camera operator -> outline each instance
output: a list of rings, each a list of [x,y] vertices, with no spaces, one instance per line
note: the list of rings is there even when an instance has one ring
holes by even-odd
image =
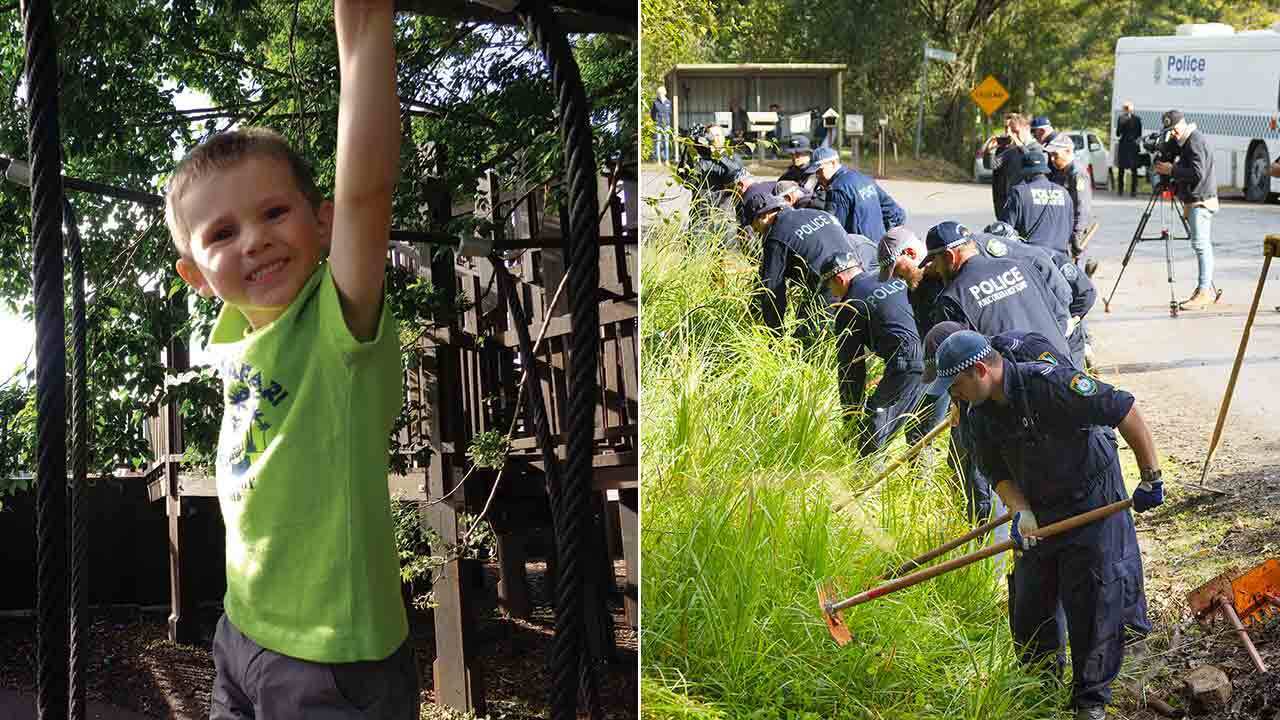
[[[696,227],[704,225],[712,219],[712,210],[717,209],[735,216],[737,199],[752,179],[740,163],[726,150],[724,129],[717,125],[693,127],[690,132],[691,151],[681,152],[679,165],[675,173],[680,182],[691,191],[690,225]]]
[[[1198,261],[1198,282],[1195,292],[1178,306],[1184,310],[1202,309],[1218,302],[1222,294],[1213,284],[1214,257],[1211,234],[1212,216],[1219,209],[1212,152],[1195,124],[1186,121],[1181,110],[1171,110],[1162,115],[1162,124],[1169,138],[1159,149],[1154,167],[1155,172],[1161,176],[1171,177],[1177,197],[1182,201],[1190,230],[1190,241]]]

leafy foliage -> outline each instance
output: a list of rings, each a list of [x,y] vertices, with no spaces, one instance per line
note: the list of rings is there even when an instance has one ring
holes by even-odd
[[[1240,29],[1266,27],[1280,19],[1280,10],[1269,0],[1201,0],[1175,4],[1146,0],[1118,3],[1093,3],[1076,0],[915,0],[909,3],[862,0],[817,4],[800,0],[705,0],[688,4],[661,0],[642,0],[643,41],[642,92],[646,108],[663,76],[678,62],[847,62],[843,92],[845,111],[889,117],[888,140],[908,144],[912,141],[920,92],[921,56],[924,43],[954,51],[959,57],[954,64],[931,62],[925,120],[925,149],[958,161],[969,160],[983,120],[967,94],[987,74],[995,75],[1012,94],[1004,109],[1049,114],[1059,127],[1108,128],[1115,40],[1123,36],[1172,34],[1177,24],[1191,22],[1227,22]]]
[[[56,20],[61,74],[60,119],[66,175],[157,193],[176,159],[210,134],[236,125],[259,124],[278,128],[314,166],[321,187],[331,187],[334,170],[339,81],[331,2],[260,0],[106,0],[59,4]],[[465,214],[444,225],[432,219],[426,198],[467,196],[484,170],[495,169],[506,183],[538,182],[561,175],[564,164],[556,127],[556,105],[544,61],[519,29],[403,14],[397,18],[398,87],[402,102],[402,174],[394,202],[394,228],[467,233],[475,222]],[[212,371],[165,375],[160,352],[173,336],[205,342],[219,304],[189,297],[173,268],[176,255],[159,211],[83,193],[70,195],[81,222],[89,287],[89,390],[92,433],[90,473],[144,467],[150,459],[141,421],[159,403],[175,397],[182,402],[189,461],[208,465],[217,433],[220,389]],[[571,37],[592,102],[597,157],[604,164],[634,145],[634,48],[628,40],[603,36]],[[0,303],[32,319],[29,193],[8,183],[0,191],[0,223],[11,240],[0,244]],[[0,156],[27,156],[27,117],[21,24],[15,3],[0,11],[10,30],[0,40],[0,76],[13,79],[0,110]],[[33,412],[29,369],[0,389],[1,479],[31,471]],[[466,298],[449,296],[403,271],[390,272],[387,303],[411,335],[465,306]],[[208,108],[176,110],[174,98],[186,89],[208,95]],[[0,497],[22,485],[0,479]]]

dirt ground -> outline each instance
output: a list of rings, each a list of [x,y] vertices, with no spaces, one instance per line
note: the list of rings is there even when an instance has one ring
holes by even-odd
[[[209,641],[197,646],[175,646],[166,639],[166,614],[124,610],[96,612],[91,633],[91,647],[86,670],[88,698],[153,717],[198,720],[207,719],[214,671]],[[555,618],[544,588],[545,563],[529,563],[528,570],[533,611],[529,620],[512,620],[493,609],[497,578],[497,565],[486,566],[485,607],[478,629],[478,656],[485,675],[489,719],[524,720],[549,717],[548,695],[552,680],[548,668]],[[625,624],[620,607],[612,607],[618,656],[603,671],[602,699],[610,718],[638,718],[637,633]],[[4,619],[0,621],[0,688],[34,692],[36,636],[34,619]],[[436,708],[431,687],[431,666],[435,656],[431,614],[410,612],[410,632],[418,662],[425,720],[453,720],[462,716]],[[205,611],[200,624],[211,631],[219,614],[213,609]],[[624,582],[623,567],[618,563],[619,583]]]

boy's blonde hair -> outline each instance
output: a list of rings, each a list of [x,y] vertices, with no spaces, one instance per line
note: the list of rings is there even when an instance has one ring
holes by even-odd
[[[177,203],[192,183],[217,172],[225,170],[251,156],[268,156],[284,161],[288,166],[298,188],[311,203],[314,209],[320,206],[324,198],[316,184],[311,167],[288,143],[283,136],[271,129],[260,127],[247,127],[215,135],[191,151],[176,167],[167,184],[165,195],[165,217],[171,235],[180,254],[185,257],[190,257],[190,231],[177,212]]]

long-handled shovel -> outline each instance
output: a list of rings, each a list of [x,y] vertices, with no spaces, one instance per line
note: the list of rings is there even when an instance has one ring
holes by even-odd
[[[824,619],[833,638],[840,646],[852,641],[852,636],[843,620],[842,611],[846,609],[875,599],[923,582],[938,576],[999,554],[1015,547],[1015,541],[1011,539],[975,551],[960,557],[920,570],[870,589],[844,600],[833,602],[834,589],[831,585],[820,583],[817,592]],[[1132,499],[1126,499],[1060,521],[1041,528],[1029,535],[1042,540],[1074,529],[1128,509],[1132,506]]]
[[[1203,468],[1199,486],[1204,489],[1210,489],[1205,484],[1211,461],[1218,445],[1239,373],[1244,357],[1272,258],[1280,253],[1280,235],[1267,235],[1264,241],[1264,262],[1241,339],[1237,354],[1218,416],[1217,421]]]
[[[975,528],[966,534],[943,544],[911,560],[881,576],[880,579],[887,580],[899,577],[920,567],[932,560],[975,539],[982,537],[996,528],[1010,521],[1012,517],[1012,513],[1006,513],[996,518]]]
[[[938,436],[952,425],[958,416],[958,406],[952,405],[946,417],[935,427],[904,452],[901,456],[891,463],[877,476],[873,482],[865,487],[856,494],[838,503],[835,508],[836,513],[842,511],[859,497],[865,494],[895,472],[899,468],[913,458],[934,441]]]

